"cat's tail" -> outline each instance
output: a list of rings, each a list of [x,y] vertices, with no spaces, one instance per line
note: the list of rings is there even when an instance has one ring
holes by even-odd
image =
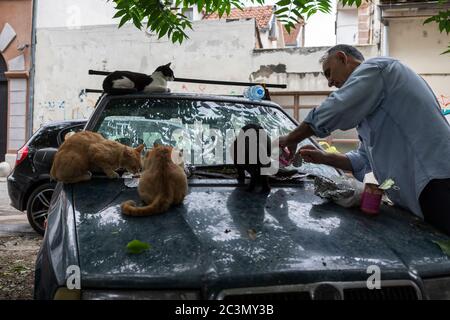
[[[164,212],[168,210],[171,205],[171,200],[166,197],[162,196],[157,196],[151,203],[146,206],[141,207],[137,207],[135,202],[131,200],[125,202],[121,204],[122,213],[126,215],[133,216],[145,216],[159,214]]]

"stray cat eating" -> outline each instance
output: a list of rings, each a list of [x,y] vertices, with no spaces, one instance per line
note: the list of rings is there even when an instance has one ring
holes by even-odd
[[[144,159],[143,171],[138,186],[138,192],[141,199],[147,205],[142,207],[137,207],[134,201],[130,200],[121,204],[122,214],[133,216],[147,216],[162,213],[166,211],[173,205],[181,204],[186,196],[188,189],[188,184],[186,175],[184,169],[183,152],[177,150],[170,146],[155,145],[147,154]]]
[[[251,177],[249,186],[248,186],[247,191],[253,191],[258,184],[262,186],[262,192],[270,192],[270,187],[268,181],[268,175],[261,175],[261,168],[270,167],[270,159],[268,164],[263,164],[262,162],[261,155],[271,156],[268,152],[271,150],[271,141],[265,130],[259,124],[248,124],[242,128],[232,145],[232,152],[233,162],[238,172],[238,182],[243,183],[245,180],[245,170],[249,173]],[[250,144],[255,142],[254,139],[250,139],[251,133],[253,133],[256,138],[256,145],[252,146]],[[264,139],[260,142],[260,138],[264,138],[265,137],[266,143],[264,146]],[[239,150],[238,146],[245,147]],[[255,154],[249,154],[251,153],[257,153]]]
[[[150,76],[142,73],[127,71],[117,71],[113,72],[106,77],[103,82],[103,89],[105,93],[112,94],[125,94],[143,92],[167,92],[171,91],[167,87],[167,81],[174,81],[174,74],[170,66],[171,62],[165,65],[159,66]]]
[[[56,154],[53,163],[50,174],[53,179],[66,183],[75,183],[90,180],[92,175],[91,171],[102,171],[111,179],[120,177],[115,170],[119,168],[123,168],[133,173],[139,172],[141,168],[141,157],[140,155],[145,145],[141,145],[134,149],[118,142],[105,139],[102,135],[89,131],[81,131],[66,138]]]

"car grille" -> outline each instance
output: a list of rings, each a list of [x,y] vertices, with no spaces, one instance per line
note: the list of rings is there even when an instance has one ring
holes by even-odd
[[[222,299],[228,301],[239,301],[243,302],[250,301],[275,301],[320,300],[355,300],[359,301],[400,300],[418,300],[422,298],[421,293],[417,286],[412,281],[406,280],[383,281],[380,289],[368,289],[365,282],[347,282],[325,283],[318,283],[302,285],[290,285],[280,286],[228,289],[224,290],[219,294],[218,299]]]

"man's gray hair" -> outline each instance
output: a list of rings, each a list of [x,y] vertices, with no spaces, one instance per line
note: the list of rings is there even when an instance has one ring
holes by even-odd
[[[319,62],[321,63],[325,62],[328,58],[336,52],[341,51],[354,58],[359,61],[363,62],[365,59],[361,52],[353,46],[342,44],[331,47],[331,48],[326,51],[326,53],[320,58]]]

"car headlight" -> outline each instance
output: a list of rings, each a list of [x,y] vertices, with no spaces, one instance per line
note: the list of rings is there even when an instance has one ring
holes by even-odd
[[[76,289],[69,289],[65,287],[60,287],[62,288],[58,288],[54,296],[54,300],[80,300],[81,296],[81,291]]]
[[[443,278],[427,279],[423,281],[425,293],[428,298],[428,299],[437,300],[450,300],[450,277],[446,277],[448,278]]]
[[[196,300],[200,299],[200,291],[184,290],[83,290],[81,295],[81,299],[86,300]]]

